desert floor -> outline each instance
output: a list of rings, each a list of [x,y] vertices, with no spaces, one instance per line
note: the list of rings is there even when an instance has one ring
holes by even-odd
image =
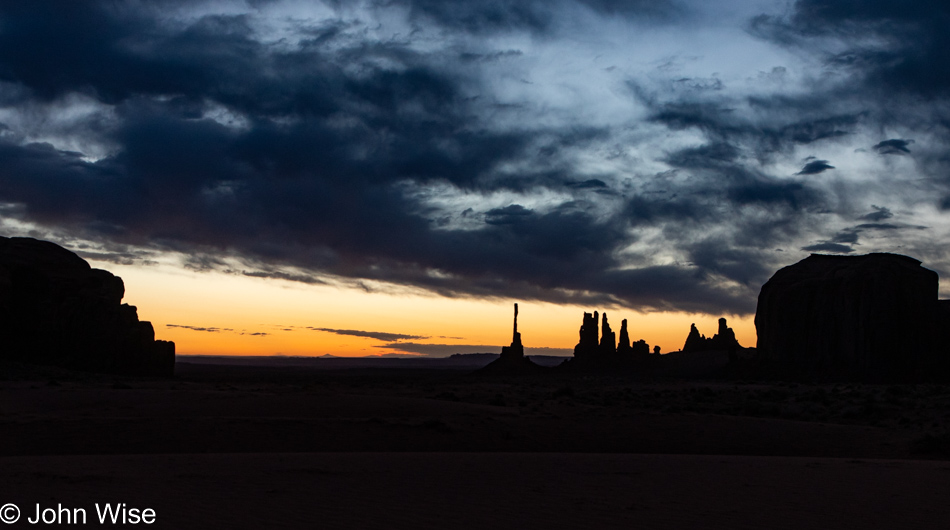
[[[158,528],[948,528],[950,518],[950,387],[934,385],[892,385],[759,383],[720,380],[696,381],[598,376],[481,377],[464,370],[321,369],[302,367],[217,365],[180,362],[175,380],[106,376],[11,364],[0,365],[0,504],[15,503],[22,509],[22,519],[11,528],[28,527],[36,507],[84,508],[88,513],[87,526],[98,527],[94,504],[117,503],[156,510]]]

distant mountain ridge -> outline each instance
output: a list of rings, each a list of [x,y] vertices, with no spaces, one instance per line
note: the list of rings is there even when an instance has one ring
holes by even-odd
[[[445,357],[385,357],[377,356],[355,357],[344,357],[328,355],[314,356],[224,356],[202,355],[178,355],[178,363],[254,366],[298,366],[325,369],[372,368],[469,369],[481,368],[500,358],[499,353],[460,353]],[[555,366],[565,361],[568,357],[552,356],[528,356],[536,363],[543,366]]]

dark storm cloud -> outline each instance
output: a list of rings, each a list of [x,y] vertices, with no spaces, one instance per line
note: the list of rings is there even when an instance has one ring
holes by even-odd
[[[81,4],[64,0],[46,0],[37,2],[6,2],[0,16],[0,78],[22,83],[35,93],[48,99],[64,92],[84,89],[92,91],[104,101],[120,101],[135,93],[152,93],[204,95],[208,86],[214,85],[233,68],[259,58],[260,47],[247,36],[250,31],[245,18],[240,16],[209,16],[188,27],[173,32],[164,28],[147,12],[137,12],[131,2],[85,2]],[[158,2],[151,7],[160,9],[165,4],[182,4],[186,2]]]
[[[325,284],[327,283],[311,275],[305,274],[296,274],[279,271],[242,271],[242,275],[252,277],[274,279],[279,279],[289,281],[299,282],[309,284]]]
[[[780,242],[791,242],[811,230],[816,217],[829,211],[834,198],[819,183],[777,174],[766,166],[773,160],[794,152],[796,147],[821,142],[833,142],[850,134],[866,117],[860,113],[835,114],[826,109],[820,98],[805,96],[798,98],[779,97],[767,100],[760,97],[741,99],[716,95],[685,101],[667,100],[668,96],[634,89],[634,96],[652,110],[651,121],[674,131],[689,131],[701,134],[707,140],[702,145],[670,151],[663,160],[689,178],[653,196],[641,193],[628,197],[626,214],[633,226],[661,226],[668,247],[686,256],[705,279],[717,278],[734,284],[731,301],[724,290],[710,294],[723,306],[738,312],[752,311],[755,305],[741,300],[752,300],[757,289],[778,265],[772,249]],[[827,165],[827,161],[818,161],[797,174],[801,178]],[[716,237],[704,236],[711,226],[725,229]],[[753,114],[738,112],[739,108],[753,109]]]
[[[823,242],[818,244],[802,247],[803,251],[815,252],[846,253],[854,252],[854,249],[846,245],[830,242]]]
[[[767,137],[774,142],[780,142],[788,140],[797,144],[808,144],[826,139],[847,136],[849,132],[859,121],[861,114],[850,114],[795,122],[783,125],[775,131],[765,131]],[[752,101],[756,105],[762,107],[768,106],[763,101]],[[794,108],[798,102],[788,102]]]
[[[673,166],[685,168],[701,168],[716,167],[723,163],[730,163],[736,160],[739,155],[738,149],[734,146],[727,143],[719,142],[693,148],[689,148],[678,151],[670,155],[666,161]]]
[[[822,224],[833,219],[848,222],[854,219],[841,205],[859,206],[864,189],[839,180],[853,171],[849,162],[806,159],[792,179],[778,173],[773,165],[798,156],[804,146],[824,152],[854,143],[869,134],[923,129],[929,140],[919,140],[913,159],[923,173],[918,181],[937,189],[933,199],[950,205],[950,159],[945,155],[950,138],[950,123],[945,110],[949,92],[944,73],[950,71],[950,56],[946,50],[948,6],[903,11],[893,2],[797,1],[786,16],[763,15],[750,21],[751,32],[783,47],[824,60],[826,71],[806,73],[804,92],[767,92],[744,96],[728,89],[684,92],[658,90],[635,80],[628,83],[632,96],[649,110],[649,120],[673,133],[700,135],[702,144],[666,152],[664,161],[681,172],[680,182],[652,196],[641,192],[628,198],[628,217],[634,225],[662,227],[667,245],[690,257],[700,270],[745,285],[758,283],[776,263],[770,250],[787,244],[805,251],[851,253],[864,234],[876,245],[896,244],[908,252],[898,234],[927,228],[907,223],[882,221],[893,215],[885,208],[862,217],[863,222],[831,234],[819,234]],[[883,155],[908,155],[913,139],[884,137],[872,150]],[[900,198],[909,191],[897,184],[870,177],[866,181],[878,183],[880,192]],[[734,260],[712,250],[734,250],[749,253],[746,259]],[[712,240],[699,235],[709,225],[726,229]],[[788,83],[786,68],[782,67],[782,79],[762,79],[767,83]],[[845,47],[847,52],[830,54],[825,50]],[[904,167],[896,178],[911,178]],[[828,179],[804,178],[820,174]]]
[[[4,50],[46,46],[47,59],[38,61],[27,53],[0,54],[0,74],[45,98],[73,90],[88,90],[116,105],[121,120],[106,138],[122,147],[116,154],[93,164],[44,144],[0,143],[0,167],[5,173],[4,198],[28,205],[30,219],[79,228],[131,243],[200,247],[208,251],[193,264],[202,269],[219,267],[213,249],[228,246],[255,258],[329,269],[346,276],[349,270],[405,259],[400,243],[387,234],[398,232],[427,240],[428,222],[416,213],[417,205],[392,185],[401,180],[447,180],[465,188],[483,186],[479,179],[496,164],[520,154],[528,137],[465,129],[466,111],[457,93],[459,82],[426,66],[424,59],[400,47],[379,44],[332,53],[305,47],[291,51],[269,50],[252,38],[244,18],[205,17],[188,26],[165,28],[141,15],[92,4],[76,10],[67,2],[63,11],[49,11],[40,3],[21,3],[0,14],[6,29],[0,35]],[[236,129],[201,116],[207,109],[201,98],[213,98],[242,116],[248,127]],[[350,61],[376,57],[401,62],[406,68],[391,70],[367,67],[355,78],[342,71]],[[269,271],[251,271],[252,276],[315,280]],[[355,118],[343,128],[329,122],[342,113]],[[60,72],[49,56],[68,60]],[[83,46],[70,48],[81,33]],[[412,107],[412,116],[403,116],[406,106]]]
[[[807,53],[825,62],[826,73],[843,74],[838,83],[823,87],[824,96],[828,101],[849,102],[868,109],[866,120],[879,131],[895,128],[915,130],[928,137],[926,143],[913,152],[923,175],[941,190],[934,194],[935,203],[942,208],[950,189],[950,160],[946,155],[946,146],[950,141],[950,118],[946,109],[950,90],[950,5],[945,2],[917,2],[908,4],[883,0],[856,2],[849,0],[798,0],[785,16],[762,15],[752,20],[750,28],[753,33],[786,47]],[[909,155],[912,139],[892,138],[878,142],[872,149],[883,155]]]
[[[426,336],[421,336],[382,332],[355,330],[339,329],[311,327],[312,330],[332,333],[340,335],[362,337],[388,342],[404,340],[426,339]]]
[[[912,151],[907,147],[914,142],[913,140],[895,139],[889,139],[881,142],[873,146],[874,150],[881,154],[895,154],[899,155],[908,154]]]
[[[859,235],[859,230],[851,229],[846,229],[836,234],[830,241],[831,243],[854,244],[858,243]]]
[[[796,23],[811,25],[817,32],[874,35],[888,39],[889,46],[883,49],[855,48],[840,55],[841,62],[851,63],[865,70],[869,82],[878,83],[897,90],[920,94],[929,97],[944,97],[950,94],[950,37],[946,30],[950,21],[950,6],[941,2],[919,2],[911,6],[879,0],[867,2],[837,2],[813,0],[799,3]]]
[[[855,43],[849,50],[834,55],[831,59],[835,65],[852,70],[871,86],[922,95],[926,97],[944,97],[950,93],[950,35],[946,30],[950,22],[950,6],[943,2],[917,2],[910,4],[881,0],[857,2],[850,0],[800,0],[795,3],[793,15],[785,20],[764,15],[753,20],[752,30],[787,45],[810,47],[810,40],[817,36],[835,36]]]
[[[651,121],[662,124],[675,131],[696,130],[706,135],[710,143],[685,154],[720,161],[741,155],[740,144],[759,160],[766,160],[782,153],[789,153],[797,146],[838,139],[847,136],[868,117],[866,112],[842,113],[823,96],[807,95],[794,97],[778,96],[767,98],[756,96],[740,99],[721,97],[682,101],[665,101],[656,94],[651,94],[634,85],[630,85],[632,93],[652,110]],[[756,119],[737,112],[736,107],[747,107],[756,113]],[[671,159],[675,164],[681,161]]]
[[[489,53],[482,53],[464,52],[459,55],[459,58],[464,61],[471,62],[489,62],[501,60],[507,58],[518,57],[524,54],[519,50],[506,50]]]
[[[738,204],[755,204],[772,206],[783,205],[795,210],[799,210],[820,202],[817,192],[809,188],[802,182],[787,182],[768,177],[760,177],[746,180],[737,184],[729,190],[729,197]]]
[[[607,184],[603,181],[598,179],[590,179],[582,182],[576,182],[568,183],[568,186],[577,189],[595,189],[595,190],[607,188]]]
[[[158,253],[124,245],[116,244],[106,241],[96,245],[91,245],[85,242],[70,241],[67,236],[64,242],[69,243],[70,248],[81,257],[85,259],[113,263],[123,265],[154,265],[158,263],[155,259]],[[57,234],[36,233],[29,236],[41,239],[58,239]]]
[[[635,195],[628,200],[626,213],[631,222],[636,226],[662,224],[674,221],[678,223],[697,222],[711,219],[715,212],[715,206],[703,196],[698,193],[693,194],[679,194],[675,197]]]
[[[870,223],[861,223],[839,231],[831,238],[816,244],[803,247],[802,250],[816,252],[849,253],[854,252],[854,246],[859,244],[862,233],[889,232],[894,232],[908,230],[927,230],[925,226],[891,223],[872,222]],[[859,217],[859,219],[876,221],[890,218],[894,215],[886,208],[874,206],[876,212]]]
[[[643,155],[661,166],[655,176],[639,175],[640,161],[626,155],[628,123],[606,126],[580,115],[559,121],[532,97],[512,102],[492,95],[499,78],[482,78],[482,68],[518,68],[531,52],[507,44],[495,50],[484,34],[508,32],[542,43],[574,30],[577,13],[643,24],[670,24],[683,12],[678,3],[640,0],[470,1],[399,0],[367,3],[366,10],[408,18],[412,32],[380,36],[344,3],[319,23],[295,21],[298,39],[268,36],[253,11],[238,15],[175,15],[199,2],[37,1],[0,2],[0,106],[53,112],[70,97],[101,109],[69,134],[99,146],[95,156],[53,134],[39,142],[10,124],[0,124],[0,202],[18,205],[5,216],[112,246],[118,260],[166,251],[186,255],[185,267],[317,284],[331,275],[372,290],[373,280],[427,289],[446,296],[508,297],[665,310],[750,312],[758,286],[775,267],[769,248],[798,248],[803,240],[842,245],[830,234],[804,234],[837,203],[812,175],[831,168],[825,160],[808,162],[797,177],[769,165],[803,146],[816,149],[844,141],[878,118],[862,104],[846,105],[826,94],[735,96],[720,78],[677,75],[659,89],[628,83],[649,116],[644,126],[691,139]],[[840,31],[813,21],[813,10],[780,22],[800,43],[814,35]],[[884,219],[867,217],[857,230],[886,231]],[[916,148],[913,161],[940,167],[939,158]],[[877,33],[891,30],[861,23],[853,27]],[[650,230],[662,235],[662,243],[642,240]],[[601,167],[628,161],[620,173]],[[469,35],[467,40],[437,40],[455,34]],[[430,198],[446,189],[444,205]],[[630,250],[639,243],[653,245],[652,250]]]
[[[863,223],[855,226],[856,229],[879,230],[897,230],[908,227],[903,227],[895,224],[887,223]],[[911,227],[913,228],[922,229],[926,227]]]
[[[486,223],[494,225],[509,224],[521,222],[534,215],[532,211],[516,204],[507,206],[502,208],[495,208],[485,213]]]
[[[874,222],[879,222],[893,217],[893,213],[888,208],[872,205],[874,211],[859,217],[859,219]]]
[[[681,13],[681,8],[674,2],[667,0],[579,0],[573,1],[557,0],[551,1],[529,0],[394,0],[394,4],[406,6],[414,18],[421,22],[434,22],[446,28],[479,34],[493,32],[525,30],[537,33],[548,32],[556,23],[555,13],[566,5],[583,7],[605,15],[668,20]]]
[[[813,175],[821,173],[829,169],[834,169],[834,166],[830,165],[827,160],[815,160],[805,164],[805,166],[796,174],[803,175]]]
[[[658,306],[686,308],[699,312],[704,304],[718,304],[731,312],[744,313],[754,310],[754,295],[776,266],[768,251],[773,243],[798,234],[802,231],[803,208],[813,199],[794,198],[801,189],[793,190],[791,197],[783,185],[759,183],[737,187],[704,187],[690,192],[682,188],[677,197],[669,198],[661,195],[652,197],[636,196],[628,202],[629,221],[636,227],[653,226],[662,228],[666,246],[687,256],[693,269],[675,266],[649,267],[623,272],[630,277],[617,281],[617,292],[634,304],[652,298]],[[662,285],[661,292],[630,292],[621,286],[628,285]],[[725,222],[731,227],[726,235],[706,236],[707,228]],[[764,218],[744,214],[764,210],[771,210],[775,215]],[[724,280],[738,284],[728,289],[718,280]]]

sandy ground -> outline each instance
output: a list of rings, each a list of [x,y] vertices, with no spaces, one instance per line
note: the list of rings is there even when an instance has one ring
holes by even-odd
[[[732,381],[685,381],[608,377],[483,378],[460,371],[312,370],[181,364],[175,380],[124,378],[6,365],[0,374],[0,504],[17,503],[27,518],[36,508],[86,508],[90,526],[96,526],[94,504],[109,502],[157,510],[159,528],[945,528],[950,526],[950,435],[950,388],[931,385],[810,385]]]
[[[945,462],[772,457],[539,453],[299,453],[291,454],[240,454],[12,457],[0,458],[2,502],[15,502],[33,514],[37,501],[44,507],[82,507],[95,519],[94,504],[109,502],[156,510],[156,528],[512,529],[572,528],[769,529],[944,529],[950,522],[950,464]],[[96,519],[86,526],[100,526]]]

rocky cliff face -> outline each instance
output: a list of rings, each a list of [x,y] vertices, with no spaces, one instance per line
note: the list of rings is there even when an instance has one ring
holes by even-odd
[[[55,244],[30,238],[0,238],[0,358],[42,364],[56,365],[85,370],[113,373],[171,376],[174,369],[174,343],[155,340],[152,325],[148,322],[138,321],[136,307],[121,303],[124,293],[124,285],[121,279],[104,270],[94,269],[77,255]]]
[[[755,321],[758,337],[757,349],[759,357],[785,374],[796,376],[855,379],[876,381],[921,379],[942,371],[946,365],[945,341],[940,341],[942,312],[937,300],[938,278],[936,273],[922,267],[920,261],[906,256],[891,254],[871,254],[862,256],[839,256],[813,255],[795,264],[780,270],[763,286],[758,299]]]

